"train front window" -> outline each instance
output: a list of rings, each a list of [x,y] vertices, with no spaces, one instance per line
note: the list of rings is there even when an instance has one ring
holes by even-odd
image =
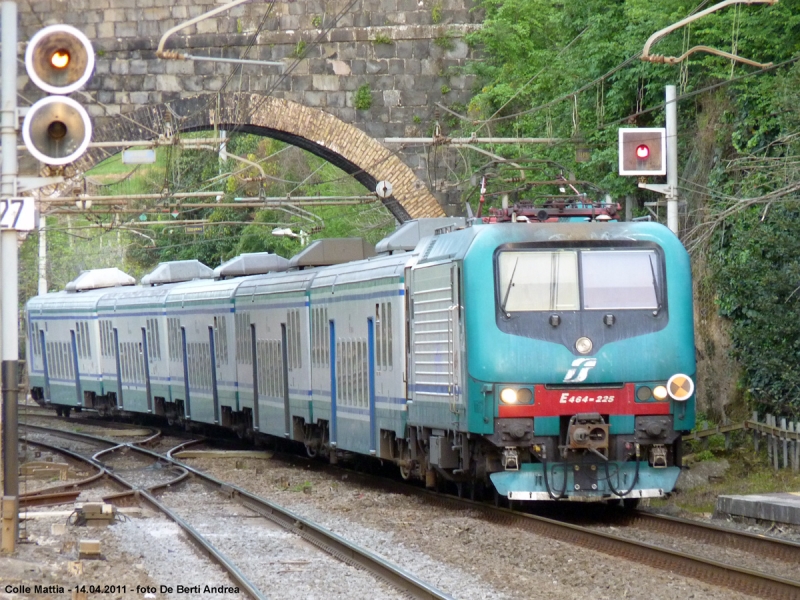
[[[579,306],[577,251],[549,251],[547,252],[503,252],[498,256],[499,285],[501,308],[504,312],[565,310],[577,310]]]
[[[576,249],[531,251],[503,251],[497,257],[497,289],[498,305],[502,313],[538,311],[613,310],[659,310],[662,286],[660,257],[654,249]]]
[[[658,293],[660,286],[660,273],[658,257],[654,251],[649,250],[597,251],[581,251],[581,266],[584,302],[584,308],[591,310],[616,309],[655,309],[659,308]]]

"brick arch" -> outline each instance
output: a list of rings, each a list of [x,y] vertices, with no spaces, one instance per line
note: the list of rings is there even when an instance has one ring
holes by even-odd
[[[388,210],[401,222],[413,218],[445,216],[442,208],[426,187],[406,164],[379,142],[359,129],[326,112],[287,100],[264,95],[239,93],[219,94],[209,93],[141,108],[131,113],[95,120],[93,142],[150,140],[169,131],[188,131],[210,129],[216,126],[222,129],[243,131],[281,140],[304,149],[327,160],[351,175],[372,192],[378,181],[387,180],[393,184],[393,197],[383,201]],[[77,168],[87,170],[114,153],[102,148],[93,148],[77,161]]]

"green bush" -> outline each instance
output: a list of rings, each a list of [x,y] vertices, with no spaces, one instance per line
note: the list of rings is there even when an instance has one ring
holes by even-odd
[[[371,108],[372,102],[371,90],[368,84],[363,84],[357,90],[354,97],[354,107],[359,110],[368,110]]]

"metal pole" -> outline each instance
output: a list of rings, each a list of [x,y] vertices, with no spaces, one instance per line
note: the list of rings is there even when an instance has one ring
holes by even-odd
[[[39,248],[38,255],[39,259],[38,268],[39,275],[38,284],[38,295],[46,295],[48,290],[47,281],[47,263],[46,218],[43,213],[45,212],[40,209],[40,218],[38,226],[39,240]]]
[[[17,400],[18,386],[17,375],[18,353],[18,254],[16,230],[3,230],[0,234],[0,279],[2,286],[0,293],[0,348],[2,387],[2,443],[4,507],[11,502],[11,521],[7,527],[5,509],[2,546],[4,551],[14,552],[18,536],[18,518],[16,510],[19,490],[18,465]],[[2,113],[0,138],[2,142],[2,175],[0,185],[0,198],[10,198],[16,196],[17,156],[16,76],[17,72],[17,9],[15,1],[4,0],[1,9],[2,29],[0,33],[2,50],[1,91]]]
[[[678,231],[678,157],[677,146],[678,142],[677,133],[677,111],[676,86],[669,84],[666,88],[666,129],[667,161],[667,184],[668,188],[667,201],[667,224],[670,230],[677,235]]]

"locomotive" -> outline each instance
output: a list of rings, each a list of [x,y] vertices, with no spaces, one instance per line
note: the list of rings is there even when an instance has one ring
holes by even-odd
[[[450,481],[461,491],[483,486],[510,500],[625,500],[627,505],[672,491],[680,471],[680,436],[695,424],[695,358],[690,264],[683,245],[665,226],[646,222],[615,222],[613,210],[559,208],[533,211],[494,208],[489,216],[469,219],[428,219],[407,222],[372,249],[360,239],[317,240],[290,260],[266,253],[243,255],[213,270],[193,260],[162,264],[139,284],[117,269],[85,272],[62,291],[33,298],[26,304],[29,378],[32,398],[68,417],[72,409],[155,415],[187,427],[208,424],[229,428],[245,437],[276,436],[304,444],[309,455],[335,461],[361,454],[397,464],[402,477],[423,480],[429,488]]]

